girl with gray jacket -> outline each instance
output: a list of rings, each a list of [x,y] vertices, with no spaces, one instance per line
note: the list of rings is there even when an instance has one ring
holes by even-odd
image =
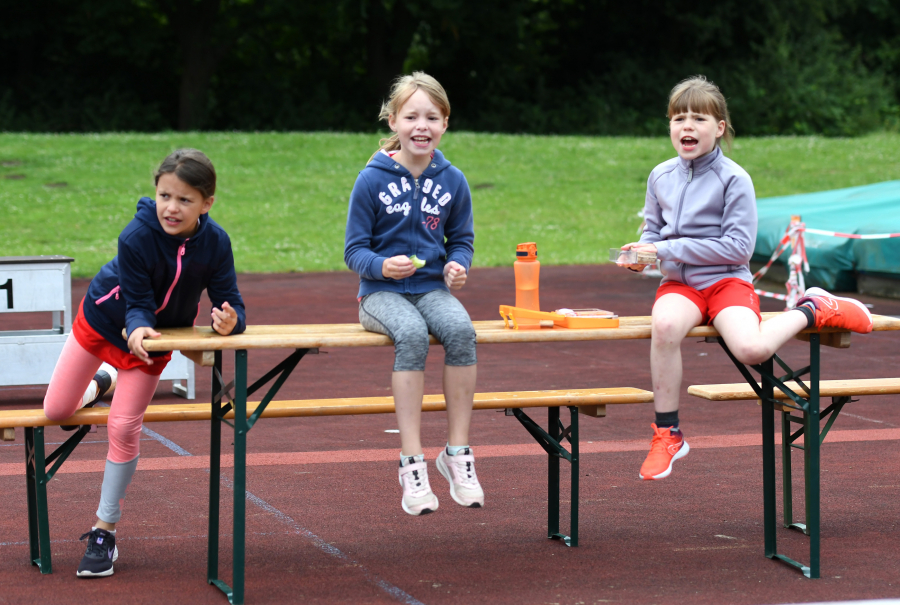
[[[872,330],[872,318],[865,306],[855,300],[833,296],[818,287],[808,289],[796,308],[763,322],[749,267],[757,232],[756,200],[751,178],[738,164],[723,155],[722,140],[730,147],[733,130],[724,97],[716,85],[699,75],[680,82],[669,94],[670,138],[678,156],[659,165],[649,175],[644,211],[646,225],[639,242],[626,244],[622,249],[656,254],[663,276],[652,311],[651,372],[656,414],[650,451],[638,475],[645,480],[663,479],[671,473],[673,462],[685,456],[690,450],[679,427],[678,412],[682,375],[681,342],[691,329],[700,325],[713,325],[737,359],[744,364],[758,364],[768,359],[787,341],[806,328],[830,326],[866,333]],[[623,265],[634,271],[642,271],[646,264]]]

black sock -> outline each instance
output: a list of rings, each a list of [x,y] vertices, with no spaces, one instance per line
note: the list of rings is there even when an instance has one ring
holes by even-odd
[[[795,309],[801,312],[806,316],[807,320],[807,329],[815,326],[815,308],[812,302],[806,302],[795,308]]]
[[[656,412],[656,424],[658,428],[670,428],[673,430],[678,430],[679,425],[678,410],[670,412]]]

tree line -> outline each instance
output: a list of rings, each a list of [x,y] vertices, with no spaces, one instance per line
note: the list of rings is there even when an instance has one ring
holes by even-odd
[[[329,0],[323,3],[288,0],[34,0],[2,3],[5,24],[0,30],[0,131],[316,130],[369,131],[378,127],[375,116],[394,76],[422,69],[439,78],[451,97],[453,129],[493,132],[613,135],[658,135],[665,132],[665,95],[679,79],[702,72],[725,92],[738,135],[824,134],[838,137],[900,126],[900,3],[895,0],[720,0],[712,4],[678,0],[489,0]]]

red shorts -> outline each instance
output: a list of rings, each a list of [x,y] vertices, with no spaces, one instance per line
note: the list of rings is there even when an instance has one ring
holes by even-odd
[[[730,307],[745,307],[753,310],[761,321],[759,299],[752,284],[739,278],[726,278],[703,290],[699,290],[676,281],[669,281],[661,284],[657,291],[655,300],[666,294],[678,294],[687,298],[696,305],[703,315],[702,323],[711,325],[716,316],[724,309]]]
[[[153,365],[147,365],[132,354],[123,351],[111,343],[93,329],[85,319],[83,308],[84,298],[79,305],[79,311],[73,323],[72,332],[79,344],[88,352],[119,370],[138,369],[149,375],[160,375],[171,358],[171,351],[160,357],[153,357]]]

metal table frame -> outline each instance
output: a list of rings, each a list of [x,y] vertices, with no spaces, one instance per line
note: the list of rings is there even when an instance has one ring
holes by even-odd
[[[307,354],[318,353],[318,349],[298,349],[253,384],[248,386],[248,350],[239,348],[235,353],[235,379],[225,385],[222,376],[222,351],[215,351],[215,362],[212,371],[212,403],[207,582],[221,590],[233,605],[244,604],[245,582],[246,526],[246,464],[247,434],[299,362]],[[579,458],[578,435],[578,407],[568,406],[572,418],[567,428],[560,419],[559,407],[549,407],[549,430],[545,431],[519,408],[509,409],[506,413],[515,417],[548,454],[548,538],[561,541],[568,546],[578,546],[578,488]],[[232,586],[219,578],[219,543],[221,488],[221,446],[222,424],[233,428],[234,457]],[[570,535],[560,533],[561,480],[560,464],[562,458],[571,464],[570,507]],[[247,397],[277,377],[275,381],[251,416],[247,416]],[[233,423],[224,418],[233,408],[235,414]],[[563,441],[568,441],[571,449],[567,451]]]
[[[760,399],[762,410],[762,446],[765,556],[782,562],[801,571],[808,579],[820,578],[821,514],[821,445],[844,405],[851,401],[850,397],[834,397],[828,407],[821,411],[819,393],[821,336],[817,333],[809,333],[809,364],[794,370],[777,355],[758,365],[747,366],[736,359],[721,337],[710,337],[706,340],[717,341]],[[777,520],[775,418],[775,411],[781,412],[781,437],[783,518],[782,527],[802,532],[809,537],[809,564],[804,564],[778,552],[776,544]],[[794,522],[793,517],[793,497],[791,448],[800,449],[803,453],[805,501],[805,522]],[[790,382],[800,385],[806,396],[799,395],[786,385]],[[787,396],[789,400],[776,400],[774,396],[776,388]],[[748,367],[760,375],[759,383],[750,372]],[[792,433],[792,424],[800,425],[798,429]],[[795,443],[802,436],[804,441],[799,445]]]

